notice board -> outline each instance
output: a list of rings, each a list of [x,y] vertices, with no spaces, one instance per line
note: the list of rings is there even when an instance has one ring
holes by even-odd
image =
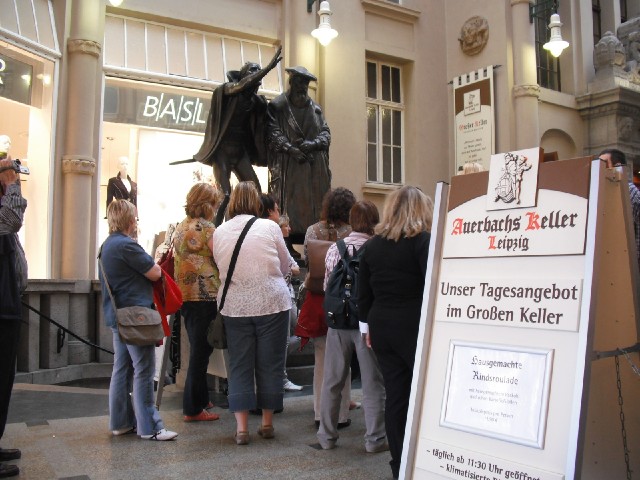
[[[400,478],[427,479],[583,479],[626,478],[614,357],[600,358],[600,353],[638,344],[638,273],[626,182],[614,170],[607,170],[603,162],[589,158],[543,163],[540,148],[492,156],[490,171],[453,178],[451,185],[438,184],[419,337]],[[624,390],[627,444],[636,452],[629,462],[632,469],[640,470],[640,380],[624,358],[618,368]],[[639,364],[637,352],[628,357]]]

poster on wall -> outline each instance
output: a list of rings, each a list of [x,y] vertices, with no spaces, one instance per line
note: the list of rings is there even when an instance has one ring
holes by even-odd
[[[456,172],[462,171],[464,164],[475,162],[481,164],[484,170],[488,170],[490,159],[495,147],[494,122],[493,77],[493,65],[478,70],[458,76],[453,79],[454,95],[454,122],[456,157]]]

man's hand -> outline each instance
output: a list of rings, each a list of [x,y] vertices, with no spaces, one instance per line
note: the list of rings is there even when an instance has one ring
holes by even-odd
[[[295,160],[300,164],[301,164],[307,161],[307,158],[305,154],[298,148],[294,146],[292,146],[289,150],[288,152],[291,158]]]
[[[275,67],[282,59],[281,55],[282,47],[283,46],[279,46],[274,56],[269,63],[265,68],[266,71],[269,71]]]
[[[19,179],[19,175],[13,168],[13,162],[9,156],[7,159],[0,160],[0,170],[4,167],[12,167],[0,173],[0,183],[5,191],[8,185],[16,183]]]
[[[317,145],[316,145],[315,141],[304,140],[300,145],[299,148],[303,153],[308,154],[316,150]]]

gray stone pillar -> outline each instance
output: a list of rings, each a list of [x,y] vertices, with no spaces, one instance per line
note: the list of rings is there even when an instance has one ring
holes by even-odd
[[[104,19],[105,7],[103,1],[76,1],[72,3],[70,19],[70,33],[66,44],[68,68],[67,82],[68,86],[66,101],[65,149],[62,157],[63,189],[61,276],[67,279],[90,279],[93,247],[91,243],[94,236],[91,231],[94,201],[93,178],[96,171],[96,161],[94,157],[97,135],[95,131],[97,89],[101,70],[101,55],[104,32]]]
[[[538,147],[540,143],[538,101],[540,94],[540,88],[537,82],[535,47],[535,36],[533,24],[529,23],[529,0],[511,0],[512,27],[514,76],[513,99],[515,122],[515,149]]]

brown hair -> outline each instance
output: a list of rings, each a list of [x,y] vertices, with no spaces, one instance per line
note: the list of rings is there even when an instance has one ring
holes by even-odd
[[[121,233],[126,233],[135,219],[136,218],[137,210],[135,206],[127,200],[121,199],[116,199],[110,203],[107,209],[107,218],[109,230],[109,234],[118,232]]]
[[[228,217],[233,218],[238,215],[245,214],[253,215],[259,217],[261,212],[261,203],[260,196],[255,184],[251,181],[245,181],[238,183],[231,194],[228,209]]]
[[[351,226],[353,231],[363,233],[370,235],[374,235],[374,229],[379,220],[379,213],[377,207],[371,201],[363,200],[364,201],[359,201],[354,204],[350,211],[349,218],[349,223]]]
[[[393,192],[387,197],[383,211],[382,221],[375,227],[375,233],[384,238],[397,241],[404,237],[410,238],[415,236],[424,231],[430,232],[433,218],[433,200],[416,187],[410,186],[405,186]]]
[[[356,201],[354,194],[349,190],[343,187],[338,187],[327,192],[323,198],[321,215],[321,219],[331,224],[338,225],[347,224],[349,220],[349,211]]]
[[[196,183],[189,191],[186,198],[185,213],[191,218],[203,218],[210,221],[214,218],[215,211],[220,199],[219,191],[212,185],[208,183]]]

